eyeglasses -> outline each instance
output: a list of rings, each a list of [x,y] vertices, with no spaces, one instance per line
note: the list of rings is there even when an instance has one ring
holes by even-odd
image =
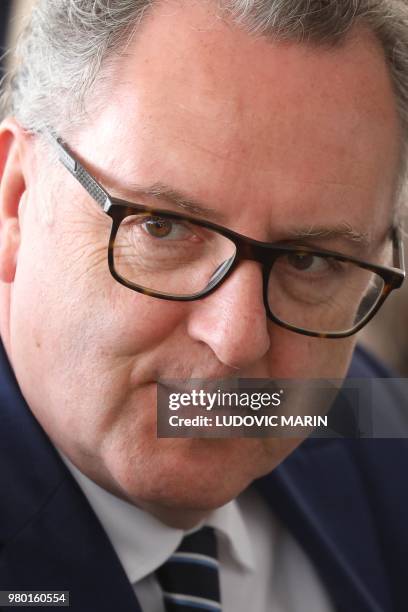
[[[245,259],[261,264],[263,276],[263,300],[268,317],[277,324],[296,333],[323,338],[343,338],[355,333],[368,323],[384,302],[391,291],[401,286],[405,276],[401,238],[397,228],[391,229],[387,261],[393,262],[391,266],[373,264],[335,252],[279,243],[264,243],[237,233],[219,225],[167,210],[157,209],[112,197],[82,165],[59,138],[51,137],[63,164],[112,220],[112,226],[108,249],[108,263],[111,274],[120,283],[130,289],[155,298],[178,301],[191,301],[206,297],[220,287]]]

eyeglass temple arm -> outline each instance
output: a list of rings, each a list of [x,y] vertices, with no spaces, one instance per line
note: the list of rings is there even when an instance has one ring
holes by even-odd
[[[78,181],[95,201],[102,207],[105,212],[109,209],[111,203],[109,194],[102,187],[71,154],[61,139],[48,134],[48,137],[51,143],[57,151],[60,160],[67,169]]]

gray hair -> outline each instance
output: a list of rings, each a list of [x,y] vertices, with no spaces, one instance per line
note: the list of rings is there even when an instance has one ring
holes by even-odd
[[[20,39],[17,48],[18,63],[5,80],[0,100],[0,111],[3,116],[13,114],[27,130],[38,132],[50,127],[63,134],[76,128],[86,117],[85,103],[90,92],[99,92],[96,84],[104,82],[103,76],[131,39],[146,14],[158,0],[37,0],[31,18]],[[213,0],[219,11],[252,34],[327,46],[339,45],[349,30],[357,23],[366,24],[374,33],[382,45],[396,95],[402,129],[403,159],[408,158],[408,3],[404,0]]]

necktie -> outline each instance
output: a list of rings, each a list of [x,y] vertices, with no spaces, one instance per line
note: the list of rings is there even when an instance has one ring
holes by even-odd
[[[163,590],[164,601],[167,612],[221,612],[216,537],[213,529],[209,527],[203,527],[198,531],[185,537],[176,551],[156,572],[158,580]]]

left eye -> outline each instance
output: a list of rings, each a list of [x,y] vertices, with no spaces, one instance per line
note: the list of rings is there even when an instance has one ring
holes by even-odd
[[[142,224],[143,229],[151,236],[159,239],[176,240],[185,239],[193,236],[193,233],[184,225],[182,223],[175,220],[159,217],[151,217]]]
[[[331,270],[330,264],[326,258],[321,257],[308,253],[297,252],[288,255],[288,263],[294,268],[299,271],[302,271],[314,273],[323,273],[327,272]]]

